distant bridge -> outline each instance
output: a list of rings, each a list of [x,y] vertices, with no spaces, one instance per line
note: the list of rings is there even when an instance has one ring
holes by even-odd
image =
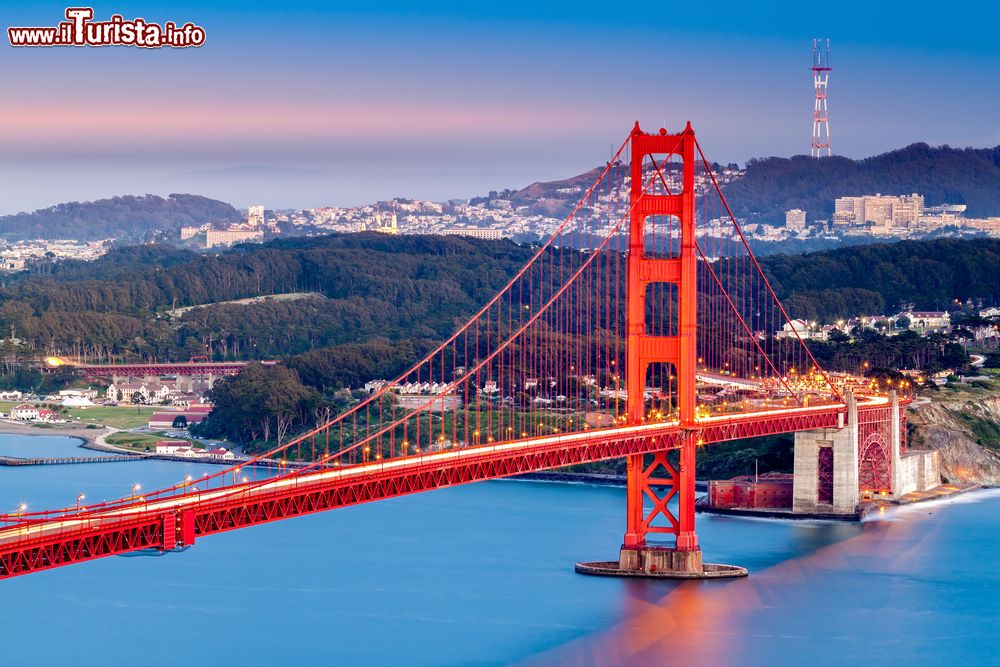
[[[219,362],[197,361],[165,363],[88,364],[76,363],[58,358],[48,358],[45,368],[52,370],[59,367],[71,367],[84,376],[91,378],[132,376],[133,377],[177,375],[186,376],[235,376],[249,363],[260,363],[266,366],[275,365],[278,361],[233,361]]]

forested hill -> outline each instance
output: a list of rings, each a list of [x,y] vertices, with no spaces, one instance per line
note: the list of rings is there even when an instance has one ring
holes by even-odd
[[[915,241],[859,246],[798,255],[773,255],[760,260],[779,295],[792,316],[828,321],[851,316],[893,312],[910,302],[921,309],[954,309],[953,300],[980,299],[990,305],[1000,303],[1000,239],[967,240],[939,239],[928,241]]]
[[[13,277],[0,287],[0,333],[12,332],[37,352],[175,360],[207,352],[220,358],[275,357],[325,347],[366,342],[377,338],[418,341],[441,340],[492,296],[529,259],[534,249],[504,241],[487,241],[457,237],[401,236],[366,233],[272,241],[263,245],[247,245],[213,256],[156,245],[116,248],[95,262],[56,262],[51,274]],[[953,299],[981,298],[990,304],[1000,302],[1000,240],[963,241],[944,239],[856,247],[799,255],[765,257],[760,260],[792,316],[827,321],[850,316],[891,312],[909,301],[922,308],[949,308]],[[248,304],[223,302],[252,297],[292,293],[293,297]],[[214,304],[167,317],[167,309]]]
[[[0,289],[0,332],[13,334],[40,352],[140,359],[178,360],[206,352],[223,358],[272,357],[303,352],[309,349],[383,337],[393,339],[440,339],[502,287],[534,251],[507,241],[480,241],[455,237],[409,236],[391,237],[377,232],[275,241],[264,245],[246,245],[214,256],[158,246],[119,247],[93,263],[60,262],[46,275],[25,275],[12,279]],[[219,303],[254,296],[305,292],[305,298],[267,301],[250,305]],[[167,309],[214,303],[173,318],[164,315]]]
[[[36,238],[94,240],[113,238],[124,241],[141,242],[149,239],[154,231],[164,231],[175,237],[181,226],[200,225],[207,222],[237,222],[240,218],[239,212],[229,204],[197,195],[183,194],[172,194],[165,198],[153,195],[135,196],[123,196],[89,202],[75,202],[65,203],[28,213],[21,213],[0,217],[0,236],[7,240],[38,239]]]
[[[817,160],[806,156],[754,159],[748,163],[744,177],[725,186],[725,194],[736,215],[755,222],[783,223],[785,211],[796,208],[806,211],[810,220],[832,218],[835,198],[880,193],[893,195],[916,193],[925,195],[927,206],[948,203],[967,204],[969,217],[1000,216],[1000,147],[981,149],[957,149],[946,146],[932,147],[923,142],[901,149],[857,161],[837,156]]]

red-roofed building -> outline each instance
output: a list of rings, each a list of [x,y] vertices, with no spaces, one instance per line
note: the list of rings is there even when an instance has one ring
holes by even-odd
[[[200,423],[207,416],[207,412],[194,412],[187,410],[182,411],[170,412],[156,412],[151,415],[148,421],[148,427],[152,430],[161,430],[174,428],[174,421],[179,417],[184,417],[187,425],[196,424]]]
[[[32,421],[38,419],[39,415],[39,411],[37,408],[26,403],[22,403],[12,408],[10,415],[12,419],[27,421]]]
[[[212,457],[221,459],[226,460],[232,460],[235,458],[234,454],[225,448],[220,447],[214,449],[208,450],[207,454]]]
[[[187,441],[176,441],[167,440],[163,441],[157,441],[155,444],[155,454],[175,454],[179,449],[190,448],[190,443]]]

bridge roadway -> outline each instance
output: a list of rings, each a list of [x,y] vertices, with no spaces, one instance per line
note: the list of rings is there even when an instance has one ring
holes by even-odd
[[[0,579],[91,559],[145,549],[169,550],[192,545],[197,537],[324,510],[470,482],[679,447],[686,432],[674,421],[580,432],[411,455],[350,466],[305,471],[208,490],[191,491],[149,500],[124,500],[106,507],[84,508],[77,513],[68,508],[62,518],[26,519],[0,530]],[[843,425],[846,405],[840,403],[700,418],[690,433],[702,445],[749,437]],[[871,396],[858,399],[859,410],[882,407],[890,403],[887,397]]]
[[[72,365],[86,377],[102,377],[125,376],[141,377],[147,376],[186,375],[212,375],[219,376],[236,375],[250,362],[240,361],[232,362],[199,362],[161,363],[110,365]],[[265,365],[275,365],[276,361],[261,361]]]

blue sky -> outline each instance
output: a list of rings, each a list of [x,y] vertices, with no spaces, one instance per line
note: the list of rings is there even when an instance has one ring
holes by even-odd
[[[824,7],[803,3],[653,3],[648,7],[623,3],[283,2],[257,2],[120,2],[94,5],[98,20],[116,13],[155,21],[192,21],[207,28],[207,43],[201,49],[150,51],[126,48],[0,49],[5,148],[0,166],[0,213],[124,193],[194,191],[244,206],[257,201],[271,207],[353,204],[396,195],[445,199],[576,174],[603,160],[637,118],[644,126],[678,128],[691,119],[711,159],[742,162],[752,157],[808,152],[812,93],[808,69],[813,36],[832,38],[834,67],[830,87],[831,134],[835,153],[859,158],[919,141],[965,146],[1000,145],[1000,43],[994,36],[1000,13],[993,5],[966,3],[951,11],[915,3],[836,2]],[[66,5],[28,1],[4,9],[4,25],[55,25]]]

